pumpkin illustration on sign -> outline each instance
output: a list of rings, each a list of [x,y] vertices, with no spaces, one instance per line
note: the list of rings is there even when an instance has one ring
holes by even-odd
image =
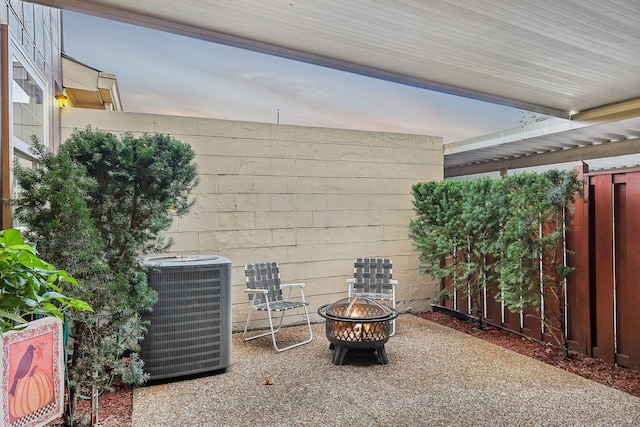
[[[20,359],[15,374],[12,385],[9,391],[9,406],[10,414],[15,420],[35,412],[49,404],[54,399],[54,388],[52,380],[45,370],[38,366],[37,362],[42,358],[42,350],[46,343],[42,341],[35,346],[31,344],[27,347]]]

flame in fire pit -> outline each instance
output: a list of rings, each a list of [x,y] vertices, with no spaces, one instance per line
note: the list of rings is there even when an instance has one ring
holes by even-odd
[[[345,317],[356,318],[364,317],[360,309],[360,304],[355,304],[357,300],[353,299],[350,303],[345,311]],[[355,339],[359,341],[362,337],[363,324],[361,323],[357,323],[353,326],[352,331]],[[370,327],[369,323],[366,325]]]
[[[372,323],[368,322],[359,322],[357,323],[351,323],[341,324],[338,329],[342,329],[342,331],[338,332],[338,335],[344,335],[349,341],[358,341],[371,339],[372,331],[376,334],[382,334],[381,325],[377,322]],[[353,319],[364,318],[368,317],[367,310],[362,300],[354,297],[349,303],[344,311],[343,317]]]
[[[356,304],[357,298],[356,300],[355,298],[351,300],[344,313],[345,317],[358,318],[363,316],[360,309],[360,304]]]

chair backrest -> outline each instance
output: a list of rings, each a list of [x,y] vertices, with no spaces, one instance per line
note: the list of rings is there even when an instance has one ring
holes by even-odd
[[[379,298],[382,297],[391,298],[393,289],[392,281],[392,260],[385,258],[356,258],[354,262],[354,277],[353,290],[355,294],[365,296],[370,295],[374,295]]]
[[[281,282],[278,264],[277,262],[270,262],[268,263],[260,263],[250,264],[245,266],[245,276],[248,289],[267,289],[270,302],[283,300],[282,290],[280,286]],[[265,294],[249,294],[249,298],[253,305],[257,305],[266,303]]]

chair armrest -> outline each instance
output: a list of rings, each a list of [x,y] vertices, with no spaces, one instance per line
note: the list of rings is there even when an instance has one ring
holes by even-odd
[[[269,291],[266,289],[245,289],[244,292],[246,293],[263,294],[267,294]]]
[[[305,287],[305,283],[292,283],[290,284],[282,284],[280,285],[281,289],[285,288],[298,287],[302,288]]]
[[[346,279],[346,282],[350,284],[354,284],[355,282],[355,278],[348,278],[350,279]],[[397,285],[398,283],[399,282],[395,279],[392,279],[388,282],[393,285]]]

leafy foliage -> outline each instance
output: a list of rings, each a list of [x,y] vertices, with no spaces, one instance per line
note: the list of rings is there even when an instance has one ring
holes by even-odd
[[[433,182],[426,182],[417,184],[413,186],[414,200],[414,208],[418,214],[416,219],[411,222],[409,230],[410,236],[414,239],[423,272],[431,272],[434,278],[441,279],[448,277],[456,283],[459,277],[457,252],[459,247],[464,241],[463,225],[461,221],[461,206],[458,202],[462,196],[462,190],[461,181],[445,181],[441,183]]]
[[[503,300],[508,309],[513,312],[520,312],[531,306],[539,309],[539,263],[541,255],[542,229],[545,220],[544,213],[547,209],[544,201],[547,188],[545,180],[535,173],[523,173],[509,176],[504,181],[505,198],[509,209],[509,214],[505,220],[500,238],[501,256],[497,261],[500,274],[500,288]]]
[[[502,215],[504,215],[504,205],[495,189],[497,182],[488,178],[472,181],[451,181],[419,183],[413,186],[414,206],[417,216],[409,225],[409,236],[413,238],[423,272],[431,272],[434,278],[444,280],[454,288],[460,290],[472,299],[472,310],[478,316],[480,323],[482,314],[480,298],[488,279],[495,276],[492,264],[488,262],[488,258],[493,251]]]
[[[515,174],[499,180],[487,178],[473,180],[417,183],[413,187],[415,218],[409,225],[409,235],[413,240],[423,271],[430,271],[434,278],[441,279],[448,285],[463,292],[472,302],[471,310],[482,324],[482,294],[491,288],[512,312],[522,312],[532,309],[536,310],[547,328],[565,348],[567,341],[564,331],[564,289],[566,278],[573,269],[564,263],[564,247],[565,225],[571,212],[570,207],[582,193],[582,185],[575,171],[552,170],[541,174],[533,173]],[[546,310],[545,302],[553,306]]]
[[[481,300],[488,284],[495,281],[497,274],[495,268],[496,264],[491,261],[499,251],[498,243],[502,225],[508,212],[505,203],[503,194],[499,189],[501,182],[488,178],[481,178],[476,180],[466,181],[466,191],[462,201],[462,216],[467,243],[465,258],[465,269],[466,293],[472,299],[472,314],[476,315],[479,320],[479,324],[481,328],[483,313]]]
[[[80,394],[86,394],[92,387],[107,389],[111,377],[117,374],[130,383],[139,384],[149,378],[142,370],[143,362],[138,355],[138,340],[145,330],[140,313],[151,309],[157,300],[155,292],[148,286],[146,275],[139,263],[139,257],[145,253],[165,251],[171,243],[162,240],[160,233],[169,227],[174,216],[187,213],[192,203],[187,197],[197,183],[193,152],[189,146],[167,135],[117,135],[89,128],[73,133],[54,155],[38,143],[34,144],[41,168],[27,169],[16,165],[16,177],[22,190],[15,202],[17,219],[28,226],[30,238],[37,243],[41,252],[75,275],[80,285],[71,293],[88,301],[94,309],[94,313],[84,312],[68,316],[71,340],[68,347],[69,363],[70,407],[67,411],[68,422],[73,422],[75,401]],[[130,355],[128,364],[122,360],[122,354]]]
[[[38,315],[55,316],[63,320],[63,311],[70,309],[91,311],[91,307],[85,302],[68,296],[62,293],[62,284],[66,283],[77,287],[77,282],[63,270],[59,270],[38,257],[38,253],[33,246],[25,243],[20,231],[12,228],[0,231],[0,333],[21,328],[29,316]]]

